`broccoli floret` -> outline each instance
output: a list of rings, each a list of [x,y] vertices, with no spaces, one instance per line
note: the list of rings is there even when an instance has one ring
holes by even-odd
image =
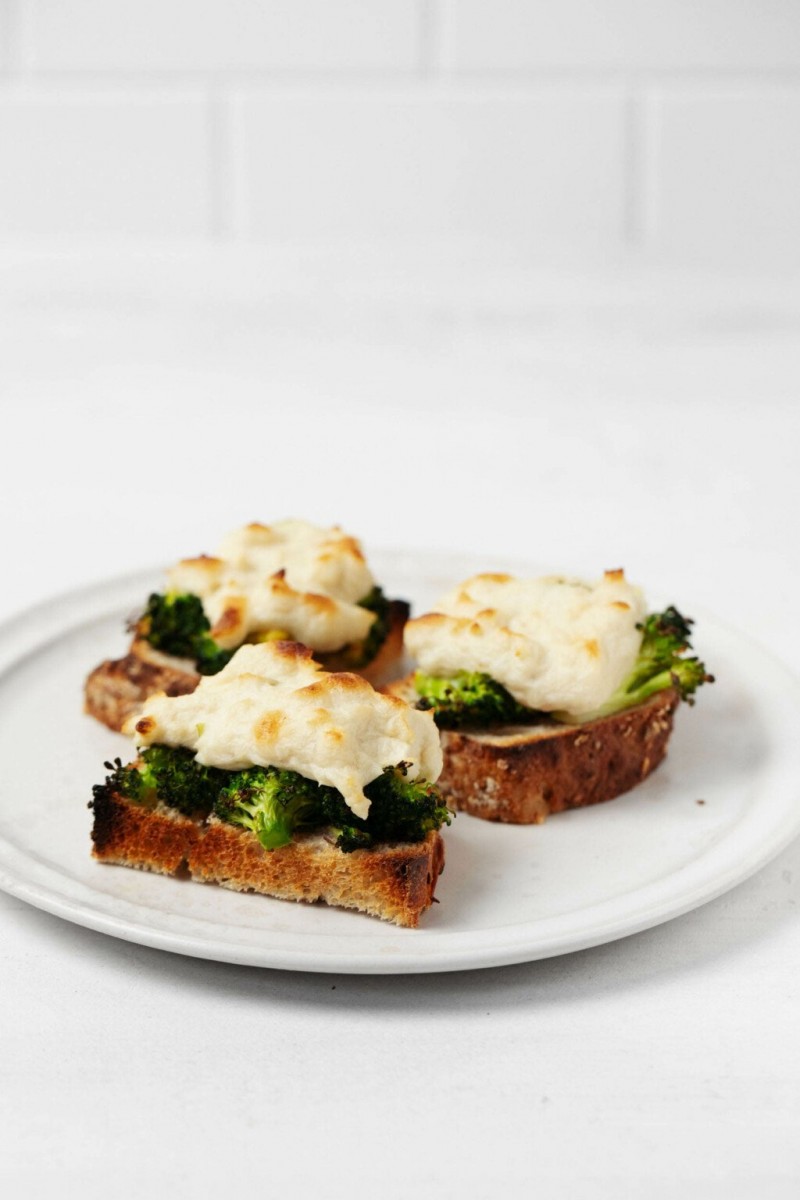
[[[113,770],[102,786],[134,801],[142,803],[161,801],[187,815],[210,812],[220,790],[228,776],[227,772],[198,763],[189,749],[154,745],[141,750],[138,762],[123,767],[119,759],[112,764],[104,764]]]
[[[139,623],[139,629],[143,637],[155,648],[176,656],[194,659],[200,674],[209,675],[217,673],[232,658],[233,650],[221,649],[210,635],[210,624],[199,597],[190,593],[180,594],[151,594],[145,611]]]
[[[415,842],[422,841],[432,831],[437,830],[444,824],[450,824],[451,815],[435,785],[423,780],[408,780],[407,775],[408,764],[402,762],[395,767],[387,767],[382,774],[364,789],[371,803],[367,824],[376,841],[400,841]]]
[[[336,846],[346,853],[382,842],[418,842],[430,832],[450,823],[450,814],[432,783],[407,780],[407,763],[388,768],[364,789],[372,804],[367,819],[356,818],[337,789],[320,784],[293,771],[272,767],[255,767],[233,773],[199,764],[189,749],[154,745],[142,750],[138,762],[124,767],[119,759],[105,765],[110,775],[92,790],[95,801],[102,794],[117,793],[137,803],[154,804],[159,800],[189,816],[207,815],[213,811],[218,818],[252,831],[267,851],[289,844],[296,833],[327,829]]]
[[[484,673],[461,671],[449,678],[430,676],[417,671],[414,677],[414,686],[419,696],[418,707],[432,710],[437,726],[446,729],[476,728],[534,720],[537,715],[534,711],[522,705],[500,684]]]
[[[662,613],[650,614],[638,628],[642,631],[642,641],[633,671],[626,683],[627,690],[633,691],[683,661],[680,657],[691,647],[691,631],[692,621],[684,617],[671,605]]]
[[[222,649],[211,637],[206,635],[199,639],[196,645],[195,663],[199,674],[204,675],[213,675],[219,672],[230,660],[234,653],[236,648],[230,649]]]
[[[338,790],[331,788],[324,788],[320,800],[325,825],[329,830],[331,838],[339,849],[346,853],[356,850],[369,848],[375,840],[369,828],[369,822],[355,816]]]
[[[370,593],[358,602],[359,606],[375,613],[375,619],[366,638],[362,644],[362,653],[361,662],[357,665],[365,665],[375,658],[389,633],[390,619],[390,604],[380,587],[375,586]]]
[[[364,790],[371,803],[367,819],[357,818],[347,805],[339,792],[332,788],[323,789],[322,804],[327,823],[335,836],[337,847],[347,853],[383,842],[418,842],[424,840],[428,833],[450,823],[451,816],[435,786],[427,781],[411,781],[407,779],[408,764],[403,762],[394,767],[386,767],[381,775],[367,785]]]
[[[214,808],[215,814],[222,819],[253,831],[265,849],[274,850],[289,843],[294,833],[315,828],[326,822],[320,802],[321,785],[292,771],[271,767],[256,767],[233,774],[220,792]]]
[[[93,788],[95,799],[100,792],[118,794],[137,803],[152,804],[161,801],[187,815],[198,815],[210,812],[218,795],[228,776],[227,772],[198,764],[191,750],[155,744],[140,751],[139,760],[124,767],[119,758],[105,765],[109,773],[104,783]]]
[[[151,594],[139,627],[146,640],[155,648],[179,657],[195,658],[195,646],[198,636],[208,632],[210,625],[199,597],[192,594]]]
[[[686,618],[672,605],[662,612],[650,614],[638,628],[642,631],[642,643],[632,672],[606,703],[588,719],[612,714],[638,704],[657,692],[672,687],[677,689],[682,699],[690,704],[694,704],[694,692],[704,683],[714,682],[714,677],[707,672],[704,664],[696,656],[686,656],[686,651],[691,649],[691,628],[694,622],[690,618]]]
[[[138,802],[145,798],[146,790],[142,775],[135,765],[124,766],[119,757],[111,762],[107,761],[103,764],[108,773],[104,782],[93,786],[93,798],[88,807],[93,807],[94,802],[108,795],[118,794]]]
[[[329,829],[337,847],[345,852],[367,848],[378,842],[397,841],[416,842],[424,839],[429,832],[450,821],[450,815],[432,784],[408,781],[405,777],[406,764],[388,768],[364,789],[372,803],[366,820],[355,816],[338,790],[315,782],[291,771],[270,767],[249,769],[233,775],[220,793],[214,808],[215,815],[221,819],[241,826],[254,832],[265,849],[274,850],[290,843],[294,834],[319,829]]]
[[[220,769],[199,764],[191,750],[180,747],[175,748],[162,745],[151,745],[140,752],[140,767],[145,793],[151,792],[160,800],[186,814],[211,811],[219,793],[228,778],[228,773]]]

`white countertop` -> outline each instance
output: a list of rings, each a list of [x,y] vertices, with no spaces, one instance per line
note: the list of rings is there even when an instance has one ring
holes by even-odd
[[[373,546],[472,551],[555,569],[595,570],[624,563],[631,577],[717,614],[800,672],[795,524],[800,498],[800,286],[789,282],[533,268],[486,249],[368,248],[332,252],[7,252],[0,256],[0,398],[3,420],[1,619],[56,591],[178,557],[244,520],[290,514],[341,522]],[[393,978],[299,975],[182,958],[87,931],[0,894],[0,1127],[3,1131],[0,1174],[14,1196],[69,1195],[212,1194],[232,1184],[297,1195],[482,1196],[659,1197],[795,1197],[800,1182],[798,1005],[800,841],[754,877],[691,915],[610,945],[528,965],[458,974]]]

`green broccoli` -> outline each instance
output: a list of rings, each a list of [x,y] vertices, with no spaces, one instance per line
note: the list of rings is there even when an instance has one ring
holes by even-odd
[[[389,632],[390,622],[390,605],[380,586],[375,586],[370,593],[358,602],[359,606],[375,613],[375,619],[365,640],[362,645],[362,654],[361,661],[356,665],[363,666],[375,659]]]
[[[690,618],[686,618],[672,605],[662,612],[650,614],[638,628],[643,632],[642,641],[634,668],[629,676],[604,705],[588,719],[609,715],[633,706],[659,691],[675,686],[684,701],[693,705],[695,690],[704,683],[714,682],[713,676],[707,673],[705,666],[696,656],[684,656],[691,647],[691,628],[694,622]]]
[[[108,773],[103,783],[92,786],[93,798],[88,807],[93,807],[95,801],[114,794],[119,794],[137,802],[145,800],[146,791],[142,775],[135,764],[124,766],[120,758],[103,763]]]
[[[143,637],[155,648],[172,655],[193,659],[200,674],[207,675],[216,674],[232,658],[233,650],[221,649],[210,635],[210,623],[204,611],[201,599],[197,595],[170,593],[165,595],[151,594],[145,611],[139,623],[139,628]]]
[[[419,696],[418,708],[433,710],[436,725],[445,729],[478,728],[502,724],[529,722],[538,716],[534,711],[522,705],[500,684],[484,673],[461,671],[449,678],[429,676],[417,671],[414,677],[414,685]]]
[[[153,745],[140,751],[141,767],[145,788],[155,793],[160,800],[182,812],[189,814],[197,811],[210,812],[227,778],[228,773],[217,768],[203,765],[196,760],[193,751],[182,747],[170,747],[163,745]]]
[[[330,828],[339,849],[349,852],[383,842],[418,842],[424,840],[430,832],[450,823],[451,816],[435,786],[427,781],[411,781],[406,778],[408,763],[401,762],[395,767],[388,767],[363,790],[371,802],[368,816],[363,819],[354,815],[339,792],[332,788],[323,788],[321,801],[326,823]]]
[[[367,848],[378,842],[396,841],[415,842],[423,840],[429,832],[450,821],[450,815],[433,784],[409,781],[404,777],[408,766],[402,762],[397,768],[389,767],[364,789],[372,803],[368,817],[364,819],[355,816],[338,790],[312,781],[294,772],[271,767],[250,769],[234,774],[219,795],[214,811],[218,818],[252,830],[266,849],[273,850],[289,843],[295,833],[328,829],[338,848],[345,852]]]
[[[239,825],[254,832],[265,849],[274,850],[291,842],[294,833],[319,827],[325,821],[320,800],[321,785],[292,771],[271,767],[254,767],[231,775],[219,793],[214,809],[215,815],[228,822]]]
[[[402,762],[395,767],[387,767],[379,777],[368,784],[364,790],[371,803],[366,825],[375,841],[400,841],[415,842],[424,840],[428,833],[438,829],[444,824],[450,824],[451,814],[443,803],[439,792],[435,785],[423,780],[412,781],[407,778],[408,763]]]
[[[294,834],[316,830],[329,831],[337,847],[346,853],[382,842],[418,842],[451,818],[433,784],[406,779],[407,763],[388,768],[364,789],[372,804],[367,819],[356,818],[337,789],[316,782],[290,770],[273,767],[254,767],[235,772],[200,765],[190,750],[155,744],[141,751],[138,762],[124,767],[119,759],[105,765],[109,773],[104,783],[93,788],[94,799],[115,792],[137,803],[153,806],[158,800],[189,816],[206,816],[213,812],[218,818],[252,831],[266,850],[274,850],[291,843]]]
[[[190,815],[210,812],[228,776],[227,772],[197,763],[193,751],[183,748],[175,748],[157,744],[140,750],[138,762],[124,767],[119,759],[104,765],[111,773],[100,787],[117,793],[138,803],[154,803],[159,800],[185,814]]]

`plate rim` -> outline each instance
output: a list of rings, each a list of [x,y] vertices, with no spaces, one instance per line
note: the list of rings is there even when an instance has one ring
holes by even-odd
[[[32,858],[0,833],[0,890],[69,922],[137,944],[198,958],[274,969],[347,974],[411,974],[483,969],[554,957],[608,943],[670,921],[718,897],[756,873],[800,834],[800,804],[764,806],[770,819],[752,843],[742,836],[752,819],[751,807],[720,841],[666,876],[674,881],[685,876],[686,887],[657,902],[648,896],[660,881],[656,880],[590,907],[600,918],[584,930],[563,931],[580,909],[505,928],[501,939],[495,927],[465,930],[401,930],[376,922],[365,936],[353,936],[353,945],[368,944],[353,955],[342,951],[339,934],[334,940],[335,949],[326,954],[324,935],[287,933],[271,930],[263,945],[247,944],[229,936],[236,926],[218,925],[214,936],[207,935],[208,922],[183,917],[183,923],[202,927],[193,933],[167,928],[141,917],[159,910],[111,897],[116,913],[101,903],[106,894],[72,878],[73,895],[60,891],[55,882],[71,878],[43,863],[31,870]],[[85,584],[40,601],[0,623],[0,680],[27,658],[46,649],[56,631],[60,637],[117,614],[122,606],[134,606],[144,587],[160,576],[158,566]],[[724,636],[741,638],[750,656],[756,656],[782,684],[793,702],[786,707],[800,713],[800,682],[778,658],[748,635],[699,607],[704,624],[709,621]],[[398,557],[418,563],[420,578],[437,576],[460,564],[474,571],[477,556],[397,549],[371,552],[374,562]],[[745,840],[741,852],[724,870],[709,873],[721,849]],[[634,915],[625,909],[632,896],[640,898],[640,910]],[[102,898],[99,908],[88,902],[86,895]],[[773,773],[783,765],[780,758],[769,767]],[[784,740],[783,759],[792,747]]]

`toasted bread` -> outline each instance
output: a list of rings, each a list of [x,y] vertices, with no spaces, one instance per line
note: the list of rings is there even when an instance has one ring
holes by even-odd
[[[139,805],[107,789],[98,789],[94,798],[93,856],[101,862],[145,869],[168,875],[187,870],[195,881],[216,883],[237,891],[250,891],[282,899],[310,902],[321,901],[333,906],[355,909],[402,926],[417,927],[420,915],[432,904],[437,880],[444,867],[444,842],[438,833],[432,831],[423,842],[387,844],[345,854],[319,833],[298,835],[291,844],[273,851],[264,850],[253,833],[212,818],[196,821],[162,805],[154,809]]]
[[[609,800],[627,791],[647,777],[663,761],[680,697],[672,687],[656,693],[638,705],[584,724],[568,724],[546,717],[532,724],[471,731],[440,730],[445,765],[437,785],[449,806],[491,821],[525,824],[541,824],[549,814]],[[413,675],[385,687],[386,691],[414,703]]]
[[[193,670],[193,665],[189,660],[176,658],[156,651],[142,638],[135,636],[127,655],[120,659],[104,661],[90,673],[85,683],[84,710],[116,732],[121,731],[125,723],[141,706],[149,696],[162,691],[171,697],[193,692],[202,677]],[[353,670],[375,686],[390,677],[395,664],[401,660],[403,649],[403,630],[409,614],[409,606],[405,601],[392,600],[389,607],[389,632],[375,658],[363,667]]]
[[[86,712],[116,732],[121,731],[127,719],[135,713],[149,696],[162,691],[171,697],[193,692],[201,677],[189,669],[190,664],[175,658],[171,663],[166,655],[161,655],[162,662],[153,662],[138,651],[142,641],[134,641],[129,653],[121,659],[104,661],[90,673],[85,682],[84,707]]]

